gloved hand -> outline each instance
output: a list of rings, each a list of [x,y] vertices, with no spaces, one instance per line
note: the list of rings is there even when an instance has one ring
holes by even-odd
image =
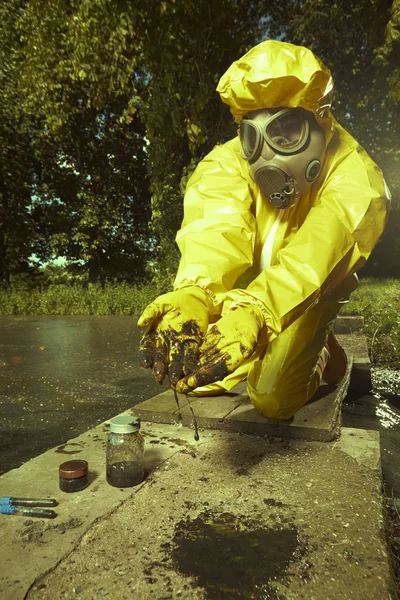
[[[192,286],[160,296],[145,309],[138,321],[138,326],[150,328],[144,334],[140,343],[139,359],[141,366],[151,369],[157,381],[162,382],[168,373],[172,387],[183,377],[192,372],[196,367],[198,356],[198,347],[208,328],[210,311],[213,303],[204,290],[196,286]]]
[[[176,386],[176,390],[180,393],[187,393],[198,387],[222,380],[230,373],[236,370],[238,366],[251,356],[255,349],[259,334],[264,325],[264,320],[259,309],[253,304],[243,303],[233,307],[214,325],[210,329],[200,345],[199,364],[195,372],[181,379]]]

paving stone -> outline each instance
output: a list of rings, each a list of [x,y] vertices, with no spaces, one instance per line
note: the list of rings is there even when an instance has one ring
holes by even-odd
[[[181,421],[184,426],[192,425],[193,421],[192,407],[199,426],[214,429],[260,435],[276,435],[282,437],[327,441],[331,440],[337,436],[340,428],[340,409],[349,384],[352,362],[349,356],[348,367],[344,378],[338,386],[321,385],[313,399],[298,411],[289,421],[277,421],[263,417],[252,405],[245,391],[246,383],[242,382],[225,395],[196,398],[192,397],[189,404],[185,396],[179,395],[180,411],[178,410],[174,394],[171,390],[135,406],[131,411],[137,416],[144,420],[167,424]],[[179,411],[183,417],[179,420]]]
[[[352,316],[350,315],[348,316],[339,316],[335,319],[334,326],[334,330],[335,334],[350,334],[360,330],[364,327],[364,317],[360,315],[356,315]]]
[[[276,421],[264,418],[252,405],[249,400],[243,403],[223,420],[220,429],[251,434],[276,436],[288,438],[329,441],[338,436],[340,429],[340,422],[341,404],[347,392],[351,370],[351,360],[350,358],[345,376],[337,387],[324,384],[320,386],[315,396],[290,419],[285,421]]]
[[[348,356],[352,356],[353,360],[353,366],[349,386],[349,392],[353,398],[360,398],[370,393],[372,389],[371,368],[371,363],[368,348],[367,337],[363,334],[356,333],[349,335],[338,335],[336,336],[339,343],[343,348]]]

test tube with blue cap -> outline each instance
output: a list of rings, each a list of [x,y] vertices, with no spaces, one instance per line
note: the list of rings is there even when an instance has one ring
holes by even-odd
[[[0,500],[0,514],[9,515],[17,515],[52,519],[56,517],[57,513],[53,510],[43,507],[54,507],[58,505],[57,499],[44,499],[20,497],[2,496]]]

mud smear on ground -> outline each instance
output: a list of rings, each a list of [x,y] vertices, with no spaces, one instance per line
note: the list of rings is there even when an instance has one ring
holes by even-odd
[[[294,526],[280,529],[263,529],[257,522],[240,518],[228,512],[216,516],[204,511],[197,518],[182,520],[175,525],[175,534],[173,539],[171,555],[175,568],[184,575],[192,576],[205,591],[207,598],[221,600],[278,598],[270,584],[284,578],[287,567],[294,559],[299,550],[298,531]]]
[[[382,598],[386,565],[381,536],[381,487],[376,473],[357,465],[355,460],[333,444],[299,441],[286,442],[220,433],[207,438],[196,447],[196,459],[189,455],[184,446],[176,446],[177,452],[161,465],[145,485],[115,511],[94,523],[74,548],[53,570],[37,580],[25,597],[31,600],[53,600],[59,598],[90,600],[101,597],[176,600],[211,600],[244,599],[273,600],[339,598],[347,599]],[[156,439],[173,440],[177,434],[174,426],[153,425],[153,432],[159,432]],[[249,470],[249,476],[237,476],[238,467]]]
[[[38,521],[27,520],[25,523],[25,528],[20,534],[23,541],[27,543],[34,543],[41,544],[45,543],[44,535],[47,531],[54,530],[63,535],[68,530],[80,527],[83,523],[81,519],[71,517],[66,521],[55,525],[53,524],[48,524],[42,520]]]
[[[69,441],[69,442],[58,447],[55,451],[56,453],[65,454],[77,454],[83,451],[82,445],[81,443]]]

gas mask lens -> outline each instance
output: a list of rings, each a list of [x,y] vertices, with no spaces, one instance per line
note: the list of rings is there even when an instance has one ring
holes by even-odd
[[[301,111],[294,109],[282,109],[266,119],[264,124],[251,119],[243,119],[240,125],[240,138],[243,158],[251,162],[255,161],[259,158],[264,141],[273,149],[281,154],[294,154],[303,148],[308,141],[309,133],[309,125],[308,121],[304,116]]]
[[[242,151],[242,155],[246,160],[250,160],[254,157],[258,150],[260,145],[260,133],[255,123],[251,121],[247,120],[243,120],[240,125],[240,139]]]
[[[264,136],[268,144],[278,151],[283,153],[296,152],[302,148],[307,140],[308,136],[308,121],[304,119],[302,115],[298,112],[292,111],[282,113],[284,114],[279,113],[266,124]]]

